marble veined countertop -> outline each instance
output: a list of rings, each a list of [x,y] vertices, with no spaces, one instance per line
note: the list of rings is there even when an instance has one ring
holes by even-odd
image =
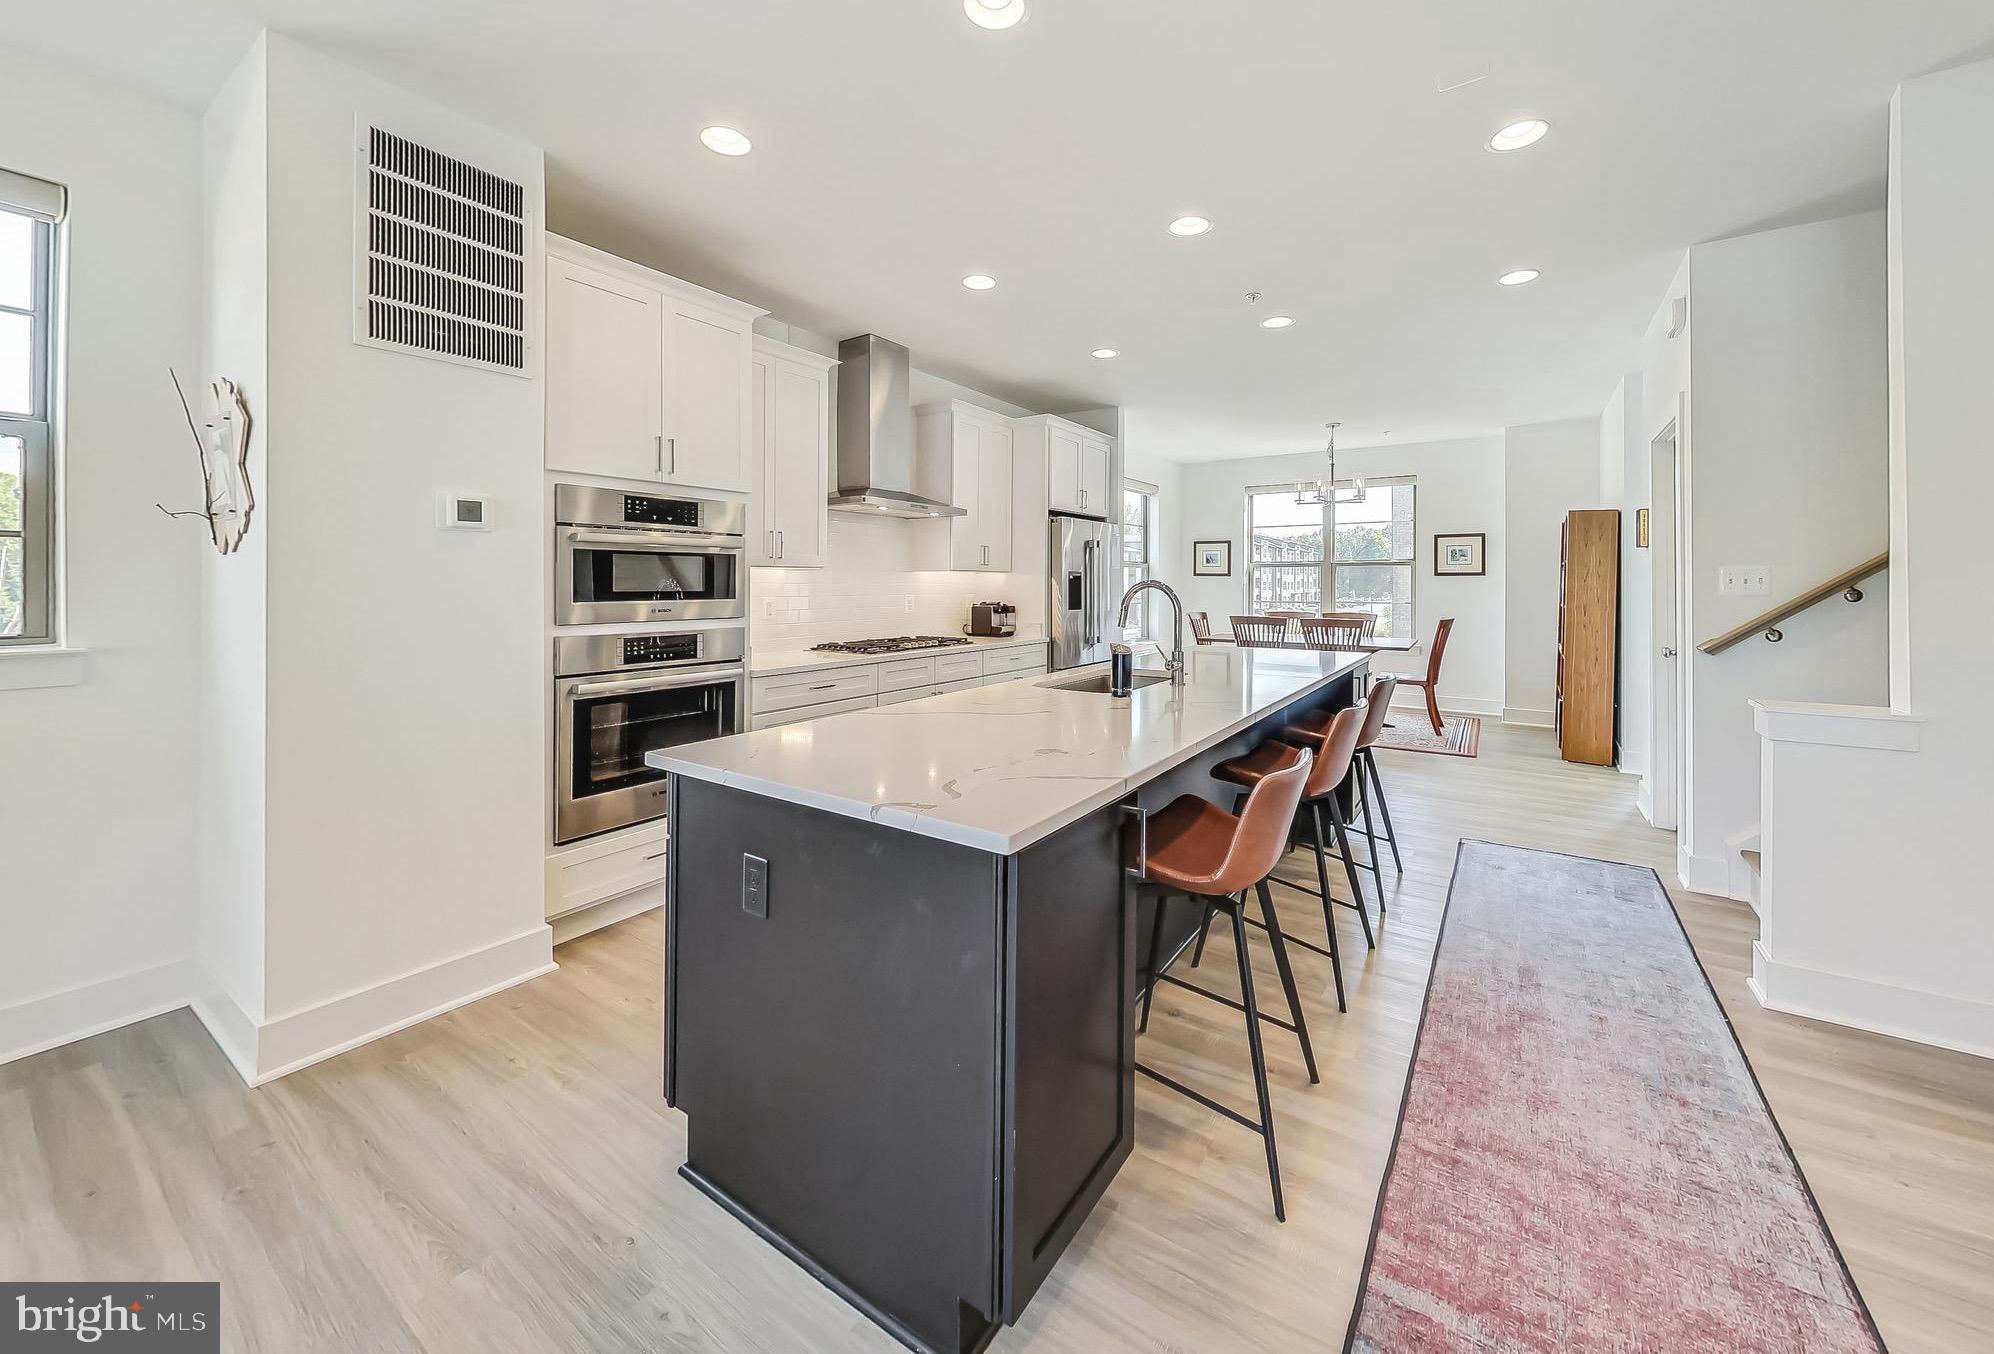
[[[656,768],[1001,854],[1012,854],[1105,805],[1293,701],[1364,665],[1371,655],[1355,652],[1199,646],[1187,653],[1187,683],[1144,686],[1125,699],[1046,686],[1104,670],[1101,664],[652,752],[646,760]]]

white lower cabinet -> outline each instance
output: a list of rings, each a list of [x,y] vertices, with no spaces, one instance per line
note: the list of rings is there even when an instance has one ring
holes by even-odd
[[[750,722],[750,730],[760,730],[798,723],[848,711],[872,708],[880,702],[875,696],[865,695],[820,704],[810,705],[754,715]]]
[[[1042,642],[1032,642],[993,651],[975,648],[795,673],[773,673],[750,678],[751,730],[776,727],[852,710],[887,706],[1046,672],[1046,648]]]
[[[552,918],[642,889],[656,889],[658,902],[662,902],[668,838],[667,825],[661,821],[554,851],[546,857],[545,915]]]

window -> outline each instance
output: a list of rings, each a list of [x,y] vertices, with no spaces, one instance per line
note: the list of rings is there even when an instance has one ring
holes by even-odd
[[[1414,637],[1415,487],[1411,479],[1368,481],[1364,502],[1298,506],[1293,485],[1249,489],[1247,496],[1249,539],[1247,607],[1255,615],[1275,610],[1364,611],[1377,616],[1376,637],[1408,640]]]
[[[55,186],[0,170],[0,645],[48,641],[53,635],[50,405],[52,388],[55,221],[60,215],[62,192]]]
[[[1123,497],[1122,544],[1122,587],[1125,592],[1129,586],[1153,576],[1152,541],[1157,492],[1156,487],[1129,480],[1125,485]],[[1137,610],[1136,623],[1129,633],[1136,639],[1152,639],[1150,598],[1145,596]]]

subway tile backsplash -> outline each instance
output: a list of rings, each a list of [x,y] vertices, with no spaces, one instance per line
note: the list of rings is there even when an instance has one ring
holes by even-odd
[[[920,633],[952,635],[963,631],[972,601],[1005,600],[1026,604],[1026,576],[923,570],[913,568],[915,523],[836,512],[829,514],[828,566],[821,569],[755,568],[751,578],[751,643],[762,649],[806,648],[818,642]]]

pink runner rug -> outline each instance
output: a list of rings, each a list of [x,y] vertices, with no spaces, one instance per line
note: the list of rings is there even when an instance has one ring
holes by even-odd
[[[1415,1354],[1426,1351],[1880,1354],[1884,1347],[1664,890],[1653,870],[1486,843],[1461,843],[1394,1146],[1378,1202],[1371,1248],[1345,1348],[1358,1354]]]

